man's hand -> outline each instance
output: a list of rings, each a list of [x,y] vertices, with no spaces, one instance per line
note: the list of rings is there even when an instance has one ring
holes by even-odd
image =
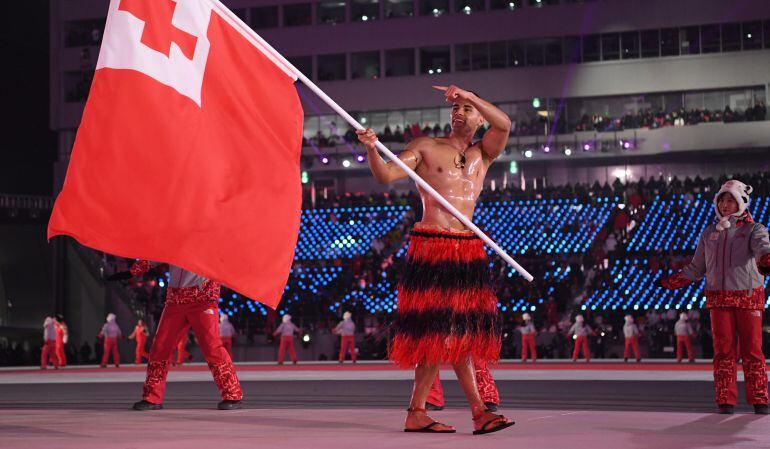
[[[356,130],[356,133],[360,142],[365,146],[367,150],[373,150],[377,147],[375,145],[378,139],[376,135],[372,129],[368,129],[364,130]]]
[[[472,92],[464,90],[455,85],[447,86],[431,86],[435,89],[439,90],[444,91],[445,99],[447,103],[452,103],[459,100],[463,100],[467,101],[471,100],[475,96]]]

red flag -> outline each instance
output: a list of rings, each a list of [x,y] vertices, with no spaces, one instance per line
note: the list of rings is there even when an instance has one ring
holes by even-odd
[[[97,68],[64,183],[49,222],[48,236],[69,235],[86,246],[121,256],[167,262],[221,282],[240,293],[273,307],[279,303],[293,258],[300,222],[301,190],[299,166],[303,113],[293,84],[296,77],[263,42],[217,0],[112,0]]]

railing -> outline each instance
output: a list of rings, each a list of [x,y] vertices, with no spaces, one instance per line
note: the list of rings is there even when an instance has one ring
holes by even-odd
[[[0,194],[0,209],[11,209],[34,210],[51,210],[54,203],[54,198],[46,196],[15,195],[7,194]]]

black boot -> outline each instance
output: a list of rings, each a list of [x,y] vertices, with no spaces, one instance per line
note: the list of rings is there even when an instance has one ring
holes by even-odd
[[[733,405],[725,404],[720,404],[719,406],[718,413],[721,414],[733,414],[734,412],[734,407]]]
[[[485,402],[484,404],[488,411],[492,412],[496,412],[498,409],[498,404],[491,402]]]
[[[241,409],[242,407],[242,402],[239,400],[224,400],[217,404],[219,405],[216,407],[220,410],[230,410]]]
[[[770,409],[767,404],[758,404],[754,405],[754,413],[760,415],[766,415],[770,414]]]
[[[133,409],[139,411],[158,410],[163,409],[163,404],[157,404],[151,403],[145,400],[143,400],[133,404]]]

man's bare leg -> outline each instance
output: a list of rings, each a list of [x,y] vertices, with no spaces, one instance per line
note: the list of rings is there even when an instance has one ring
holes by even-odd
[[[495,427],[498,425],[512,422],[512,421],[488,411],[482,400],[478,391],[473,365],[470,358],[464,362],[458,363],[453,366],[460,385],[464,392],[470,406],[474,423],[474,428],[477,430],[481,429],[486,423],[492,422],[488,427]]]
[[[410,403],[410,411],[407,416],[405,424],[405,429],[418,429],[430,425],[434,420],[428,416],[425,410],[425,405],[431,386],[437,375],[439,367],[438,365],[418,365],[415,370],[415,379],[412,397]],[[438,424],[432,428],[437,431],[446,430],[453,430],[453,427],[442,424]]]

